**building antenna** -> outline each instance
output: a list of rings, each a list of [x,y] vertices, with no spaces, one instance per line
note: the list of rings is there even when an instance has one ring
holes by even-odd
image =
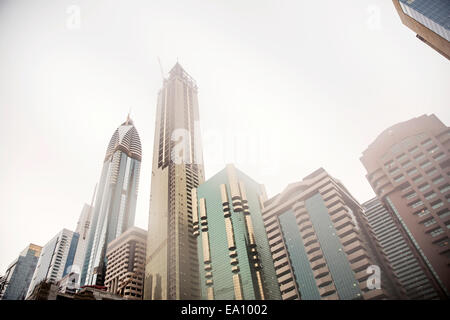
[[[128,125],[130,120],[131,110],[132,112],[132,108],[130,105],[129,111],[127,116],[126,125]]]

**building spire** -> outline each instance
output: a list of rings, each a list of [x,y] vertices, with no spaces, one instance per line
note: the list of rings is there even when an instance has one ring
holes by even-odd
[[[131,119],[130,120],[131,108],[130,106],[129,111],[127,116],[126,125],[128,125]]]

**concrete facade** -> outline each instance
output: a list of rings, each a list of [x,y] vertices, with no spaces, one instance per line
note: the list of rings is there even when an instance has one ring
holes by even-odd
[[[391,298],[395,293],[394,284],[385,269],[363,215],[361,207],[340,182],[332,177],[324,169],[318,169],[300,182],[291,184],[281,193],[264,202],[262,213],[279,286],[283,300],[316,300],[325,299],[329,300],[378,299]],[[381,270],[380,286],[373,287],[371,277],[377,267]]]
[[[204,181],[202,150],[200,140],[198,99],[196,83],[178,63],[169,72],[169,78],[164,80],[163,88],[159,91],[157,105],[153,157],[147,248],[145,283],[145,299],[153,300],[164,299],[198,299],[200,294],[199,289],[198,269],[196,240],[192,232],[192,206],[193,198],[191,190],[196,187]]]
[[[449,242],[450,228],[450,129],[434,115],[424,115],[395,125],[383,131],[363,153],[361,160],[367,171],[367,178],[377,196],[402,228],[413,248],[414,254],[441,297],[447,297],[450,290],[450,266],[449,262],[450,252]]]
[[[106,253],[108,263],[106,272],[105,285],[111,293],[120,295],[127,300],[142,300],[143,296],[144,271],[147,235],[146,231],[136,227],[131,227],[120,236],[109,244]]]

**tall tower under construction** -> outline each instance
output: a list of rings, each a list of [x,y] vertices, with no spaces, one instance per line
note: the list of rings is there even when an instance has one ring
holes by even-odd
[[[158,94],[156,116],[152,172],[149,221],[146,260],[144,294],[144,299],[158,300],[191,299],[198,299],[200,295],[197,252],[197,242],[193,235],[192,204],[196,200],[192,198],[192,190],[204,181],[203,157],[200,138],[197,84],[178,63],[171,70]]]

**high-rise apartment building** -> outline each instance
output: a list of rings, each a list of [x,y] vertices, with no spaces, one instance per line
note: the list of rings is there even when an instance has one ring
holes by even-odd
[[[364,209],[364,214],[367,220],[371,230],[387,261],[388,265],[398,280],[399,287],[403,292],[403,298],[408,299],[433,299],[438,298],[438,294],[422,265],[414,253],[414,248],[411,247],[411,243],[407,240],[407,236],[402,227],[396,221],[378,198],[373,198],[362,205]]]
[[[428,277],[433,281],[433,285],[442,297],[448,296],[450,289],[450,248],[449,243],[450,229],[450,129],[434,115],[424,115],[395,125],[383,131],[363,153],[361,160],[367,171],[366,177],[377,195],[394,218],[403,229]]]
[[[193,198],[191,190],[204,181],[202,150],[200,142],[199,122],[199,113],[196,83],[178,63],[170,71],[168,79],[164,80],[163,88],[158,93],[154,142],[149,219],[144,299],[199,299],[199,293],[197,251],[197,243],[192,231],[192,210]]]
[[[31,281],[38,262],[42,247],[33,244],[29,244],[20,254],[18,258],[9,265],[4,277],[0,281],[0,300],[24,300],[26,296]]]
[[[37,265],[35,270],[27,293],[27,297],[31,295],[34,289],[40,282],[45,281],[55,283],[64,277],[69,271],[73,263],[78,242],[79,235],[67,229],[63,229],[51,240],[42,248]]]
[[[140,138],[132,120],[128,117],[126,121],[115,131],[109,143],[104,160],[103,168],[97,190],[96,199],[90,225],[89,239],[86,249],[86,254],[82,272],[81,283],[91,285],[103,285],[106,268],[106,253],[107,245],[134,224],[141,161],[142,155]]]
[[[254,181],[232,165],[228,166],[193,190],[193,232],[197,239],[198,254],[201,294],[202,299],[237,300],[257,300],[274,299],[279,300],[281,296],[276,279],[275,271],[261,214],[261,204],[266,198],[264,187]]]
[[[349,300],[354,299],[380,299],[395,296],[395,283],[386,271],[379,251],[363,216],[361,207],[341,183],[321,168],[306,177],[300,182],[291,184],[281,193],[264,202],[262,214],[277,278],[283,300],[300,299],[304,300],[337,299]]]
[[[131,227],[120,236],[111,242],[108,246],[106,255],[108,262],[105,280],[105,285],[108,289],[108,292],[122,296],[125,300],[142,300],[143,296],[144,273],[145,263],[145,257],[147,237],[147,232],[137,227]]]
[[[450,2],[447,0],[393,0],[394,5],[400,17],[403,24],[408,27],[416,33],[418,38],[448,59],[450,59]]]

